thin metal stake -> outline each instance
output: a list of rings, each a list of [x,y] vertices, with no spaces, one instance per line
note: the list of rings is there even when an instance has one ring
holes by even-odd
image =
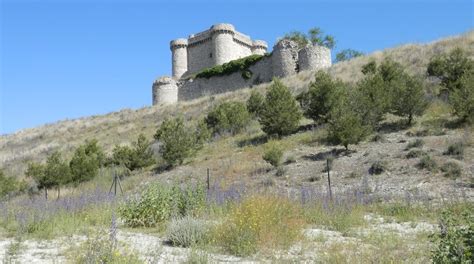
[[[210,190],[210,170],[211,169],[207,168],[207,190]]]
[[[331,201],[332,199],[332,192],[331,185],[330,174],[329,159],[327,159],[327,175],[328,179],[329,195]]]

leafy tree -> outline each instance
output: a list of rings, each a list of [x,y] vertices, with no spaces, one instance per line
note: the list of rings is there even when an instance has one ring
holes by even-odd
[[[407,117],[407,124],[411,125],[414,115],[422,115],[427,106],[427,102],[425,98],[424,89],[421,80],[404,74],[404,78],[399,78],[392,81],[392,103],[391,107],[394,114],[403,117]]]
[[[454,90],[454,92],[450,94],[449,99],[450,103],[454,109],[454,113],[463,120],[467,121],[474,122],[474,73],[470,74],[465,74],[462,78],[458,89]]]
[[[301,94],[297,97],[303,109],[305,116],[314,120],[315,122],[326,123],[329,117],[329,113],[335,104],[337,104],[341,96],[341,92],[345,89],[345,84],[339,80],[333,80],[329,74],[323,71],[318,71],[315,75],[315,81],[310,83],[309,90]]]
[[[95,156],[95,158],[100,166],[102,166],[104,165],[106,160],[106,156],[103,150],[98,144],[98,140],[97,139],[93,139],[89,141],[86,141],[84,148],[85,154],[89,156]]]
[[[194,152],[195,144],[196,140],[195,137],[190,129],[184,125],[184,121],[183,117],[179,117],[174,119],[165,119],[158,129],[154,137],[155,139],[160,141],[162,144],[160,151],[162,154],[164,160],[171,166],[179,165],[183,163],[184,159],[190,157]]]
[[[264,104],[264,100],[265,100],[262,94],[255,90],[252,90],[249,98],[247,101],[247,108],[248,112],[252,114],[253,116],[258,117],[261,113],[263,109]]]
[[[356,50],[350,49],[345,49],[336,54],[336,62],[346,61],[354,58],[357,57],[364,55],[365,54],[361,52]]]
[[[438,77],[441,81],[442,85],[450,92],[455,90],[461,88],[461,78],[466,74],[472,74],[474,71],[474,61],[468,57],[466,53],[462,49],[458,48],[450,52],[448,56],[445,54],[433,57],[430,61],[428,65],[427,70],[428,76],[433,76]]]
[[[284,39],[288,39],[296,42],[299,48],[303,48],[309,44],[324,46],[330,49],[334,48],[335,44],[335,40],[333,36],[329,35],[324,35],[323,31],[320,28],[316,27],[310,29],[307,34],[297,31],[293,31],[289,33],[285,34]]]
[[[262,130],[268,135],[276,135],[281,136],[290,134],[296,131],[298,127],[300,119],[303,117],[300,109],[296,100],[292,95],[290,91],[280,80],[275,78],[272,84],[266,94],[265,103],[259,121],[262,126]]]
[[[155,160],[153,152],[151,148],[150,149],[151,143],[152,142],[148,140],[144,134],[140,134],[137,139],[137,141],[132,143],[132,154],[131,168],[129,169],[133,170],[142,168],[147,167],[154,164]]]
[[[45,165],[44,171],[45,177],[49,179],[49,183],[51,184],[51,187],[56,187],[58,192],[58,199],[60,195],[60,186],[67,184],[71,181],[71,173],[70,168],[68,163],[61,158],[61,154],[59,152],[55,152],[49,156],[46,162],[46,167]]]
[[[86,146],[79,146],[76,150],[69,164],[71,170],[72,178],[72,182],[75,184],[91,180],[97,176],[99,169],[99,161],[96,155],[86,152]]]
[[[347,151],[349,144],[356,144],[363,140],[367,134],[367,127],[363,123],[360,116],[352,109],[348,98],[346,94],[338,105],[337,105],[331,109],[328,130],[328,135],[330,140],[335,143],[343,145]]]
[[[208,114],[206,118],[206,122],[208,126],[212,129],[214,133],[230,133],[234,135],[242,131],[248,124],[250,120],[250,115],[244,103],[240,102],[225,102],[218,105],[211,110]]]
[[[362,119],[365,126],[368,125],[372,128],[377,128],[384,117],[384,114],[388,112],[390,105],[390,96],[386,89],[385,83],[380,75],[375,74],[365,75],[365,78],[358,82],[354,95],[354,99],[353,101],[355,105],[353,108]]]
[[[143,168],[154,164],[155,162],[153,152],[150,147],[152,143],[142,134],[140,134],[137,139],[137,141],[132,143],[132,147],[126,146],[115,146],[113,151],[112,162],[113,164],[123,166],[133,171],[134,170]]]

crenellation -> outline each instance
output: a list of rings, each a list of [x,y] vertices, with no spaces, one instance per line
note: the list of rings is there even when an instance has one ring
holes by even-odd
[[[285,39],[278,41],[273,48],[273,52],[269,54],[245,70],[251,75],[244,78],[242,72],[238,71],[228,75],[205,78],[194,78],[193,75],[205,69],[234,60],[252,55],[267,55],[268,44],[262,40],[253,40],[248,36],[235,30],[234,26],[230,24],[215,24],[205,31],[191,35],[186,39],[177,39],[170,42],[170,48],[172,52],[172,77],[161,77],[152,84],[153,104],[172,103],[179,101],[195,99],[202,96],[232,91],[254,85],[271,81],[273,77],[284,77],[295,74],[300,71],[324,69],[331,66],[331,52],[328,48],[310,45],[302,49],[293,41]]]

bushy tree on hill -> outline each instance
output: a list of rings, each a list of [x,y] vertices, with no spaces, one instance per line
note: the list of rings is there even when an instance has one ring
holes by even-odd
[[[53,152],[47,159],[46,164],[36,163],[34,162],[29,164],[26,172],[26,176],[33,178],[37,185],[38,189],[43,189],[45,192],[45,198],[48,199],[48,189],[56,187],[58,191],[58,199],[60,194],[60,186],[71,182],[71,173],[70,168],[68,163],[61,158],[61,154],[58,152]]]
[[[205,119],[208,127],[212,129],[214,133],[222,134],[227,133],[234,135],[242,131],[248,124],[250,120],[250,115],[247,109],[245,104],[241,102],[223,102],[215,107],[210,111]]]
[[[329,74],[323,71],[318,71],[315,75],[315,81],[310,83],[308,91],[300,94],[297,98],[303,110],[306,117],[312,119],[318,123],[326,123],[329,118],[329,114],[332,108],[337,104],[340,99],[342,91],[346,89],[345,84],[339,80],[333,80]]]
[[[274,79],[267,92],[263,109],[259,119],[263,131],[268,135],[274,135],[281,136],[288,135],[296,131],[299,125],[299,122],[302,117],[302,113],[295,98],[292,95],[289,89],[278,79]]]
[[[91,180],[97,176],[100,167],[105,164],[105,155],[103,151],[99,145],[98,147],[98,142],[95,138],[78,147],[75,152],[69,164],[71,171],[72,177],[71,181],[75,184]]]
[[[354,108],[360,115],[364,123],[375,129],[377,129],[385,114],[390,113],[404,117],[406,117],[410,125],[414,116],[422,114],[426,108],[427,104],[425,98],[423,86],[422,82],[418,79],[407,74],[402,65],[388,58],[379,65],[374,61],[372,61],[362,67],[362,71],[365,76],[357,85],[357,91],[354,102],[356,106]]]
[[[147,139],[145,135],[140,134],[135,142],[132,143],[132,147],[126,146],[115,146],[112,157],[112,163],[116,165],[123,166],[133,171],[134,170],[139,169],[153,165],[155,162],[154,154],[150,147],[152,143]]]
[[[434,76],[440,79],[443,86],[449,95],[449,101],[456,115],[464,121],[474,121],[472,117],[474,113],[473,107],[474,87],[473,81],[474,77],[474,60],[470,59],[462,49],[458,48],[447,54],[436,56],[431,59],[427,68],[427,72],[429,76]]]
[[[350,49],[345,49],[336,54],[336,62],[340,62],[349,60],[363,55],[365,54],[361,52],[356,50]]]
[[[162,146],[160,147],[160,151],[164,160],[171,166],[174,166],[182,164],[184,160],[194,154],[194,150],[196,145],[196,140],[195,136],[192,131],[189,127],[185,126],[183,117],[178,117],[173,119],[165,119],[156,132],[154,138],[160,142],[161,142]]]
[[[328,125],[328,140],[336,144],[340,144],[344,146],[347,151],[349,144],[357,144],[365,138],[369,131],[369,126],[365,125],[357,111],[354,111],[354,104],[353,102],[354,98],[353,94],[358,92],[356,91],[350,91],[347,89],[339,88],[337,100],[336,102],[335,100],[329,109],[327,121]]]
[[[19,181],[13,177],[5,175],[4,171],[0,168],[0,200],[6,196],[24,191],[25,188],[26,190],[26,183],[23,181]]]
[[[462,77],[466,74],[473,74],[474,70],[474,61],[468,58],[467,54],[460,48],[456,48],[448,54],[439,55],[432,58],[429,63],[427,68],[427,72],[428,76],[438,77],[445,88],[450,92],[455,90],[461,88],[462,84],[461,81]]]
[[[454,110],[454,113],[464,121],[468,121],[469,122],[474,123],[474,73],[470,74],[466,74],[461,78],[460,87],[452,92],[449,97],[450,104],[451,104]]]
[[[309,44],[324,46],[330,49],[334,48],[335,44],[335,40],[333,36],[329,35],[324,35],[323,31],[320,28],[316,27],[310,29],[307,34],[297,31],[293,31],[289,33],[285,34],[284,39],[288,39],[294,41],[298,44],[299,48],[303,48]]]

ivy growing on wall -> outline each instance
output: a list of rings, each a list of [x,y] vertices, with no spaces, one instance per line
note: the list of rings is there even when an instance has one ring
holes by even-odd
[[[219,65],[209,68],[203,70],[195,75],[195,78],[206,78],[208,79],[214,76],[220,76],[229,75],[236,72],[241,71],[242,73],[242,78],[247,79],[245,80],[252,78],[252,73],[248,68],[253,65],[265,57],[267,55],[251,55],[246,57],[235,60]]]

